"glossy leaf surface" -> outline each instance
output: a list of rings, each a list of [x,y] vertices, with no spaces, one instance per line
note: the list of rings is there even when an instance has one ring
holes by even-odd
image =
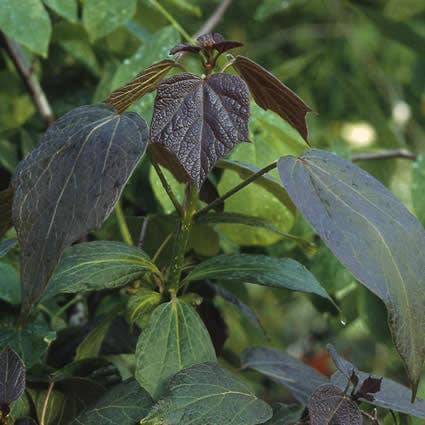
[[[141,249],[121,242],[109,241],[96,241],[77,244],[66,250],[48,284],[44,298],[46,299],[59,293],[68,293],[87,292],[123,286],[141,277],[147,273],[159,273],[158,269]]]
[[[153,404],[153,401],[148,393],[140,386],[136,380],[130,379],[114,387],[103,396],[95,405],[90,407],[73,421],[70,425],[101,425],[105,424],[116,425],[132,425],[136,423],[146,415]]]
[[[136,379],[156,400],[161,393],[167,380],[180,370],[199,363],[216,360],[215,352],[207,330],[193,307],[181,301],[176,300],[161,305],[154,310],[147,326],[140,335],[136,351]]]
[[[312,368],[297,359],[278,349],[266,347],[252,347],[244,350],[241,356],[241,361],[242,367],[253,369],[267,376],[273,381],[286,387],[291,391],[296,399],[305,405],[312,393],[321,385],[327,383],[327,378]]]
[[[13,178],[15,193],[13,205],[13,220],[17,231],[21,252],[21,273],[23,304],[23,311],[28,312],[33,304],[40,298],[64,250],[81,235],[97,228],[108,217],[139,160],[145,151],[147,140],[147,129],[145,121],[135,113],[116,114],[112,108],[102,105],[77,107],[54,123],[47,131],[36,148],[20,163]]]
[[[287,258],[280,259],[262,255],[240,254],[235,254],[231,255],[220,255],[206,260],[197,265],[189,274],[186,278],[184,282],[194,281],[207,279],[220,280],[230,280],[241,281],[279,288],[285,288],[293,290],[313,293],[329,299],[329,295],[325,291],[310,272],[301,264],[294,260]]]
[[[266,422],[272,415],[272,409],[263,401],[257,398],[253,392],[241,381],[228,371],[217,364],[211,362],[193,366],[178,373],[171,379],[164,396],[141,423],[143,425],[202,425],[206,424],[213,425],[231,424],[236,425],[254,425]]]
[[[271,110],[279,114],[282,118],[290,123],[300,134],[307,142],[308,136],[308,131],[305,116],[312,109],[307,105],[293,92],[272,74],[268,71],[250,59],[243,56],[237,56],[232,65],[246,82],[255,101],[259,106],[266,110]]]
[[[336,256],[358,279],[383,300],[388,310],[390,327],[398,350],[407,367],[408,374],[415,394],[422,371],[425,354],[425,311],[423,307],[425,303],[425,257],[417,254],[425,251],[425,230],[411,213],[379,182],[360,168],[328,152],[317,150],[309,150],[299,157],[284,157],[279,160],[278,167],[283,184],[296,205]]]
[[[237,144],[248,140],[249,97],[246,85],[239,77],[221,73],[202,78],[190,73],[182,73],[171,77],[161,82],[158,87],[150,133],[151,143],[160,145],[173,155],[186,174],[188,179],[194,182],[200,188],[207,175],[216,163]],[[156,160],[161,163],[161,157],[156,156]]]
[[[0,405],[9,404],[21,397],[25,388],[25,367],[22,361],[15,351],[8,347],[0,352]]]

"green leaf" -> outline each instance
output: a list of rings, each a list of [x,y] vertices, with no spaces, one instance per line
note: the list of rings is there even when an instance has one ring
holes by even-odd
[[[147,324],[147,319],[156,307],[161,303],[162,295],[159,293],[146,288],[140,288],[137,293],[131,296],[128,302],[127,308],[128,314],[128,321],[132,324],[136,322],[139,326],[139,327],[144,328]]]
[[[133,425],[145,416],[153,405],[153,401],[148,393],[134,379],[130,379],[116,386],[110,390],[93,406],[92,406],[76,418],[70,425],[102,425],[106,423],[109,425]]]
[[[328,382],[327,378],[312,368],[303,363],[299,360],[278,349],[266,347],[252,347],[244,350],[241,356],[241,363],[243,368],[251,368],[267,376],[273,381],[286,387],[292,392],[295,398],[303,404],[307,403],[311,395],[317,387]]]
[[[192,0],[168,0],[168,2],[173,4],[178,7],[184,11],[190,12],[199,17],[201,16],[201,11],[200,7],[195,5],[197,3]]]
[[[49,17],[40,0],[28,0],[24,1],[8,0],[0,0],[0,28],[7,36],[20,43],[32,51],[45,57],[47,56],[48,46],[51,33],[51,25]]]
[[[390,327],[397,348],[406,365],[414,395],[422,372],[425,355],[425,311],[423,307],[425,303],[425,257],[417,254],[425,251],[425,231],[413,215],[383,185],[357,166],[330,153],[318,150],[309,150],[298,158],[289,156],[280,159],[278,165],[282,181],[293,201],[336,256],[352,273],[384,302],[388,310]]]
[[[216,360],[215,351],[206,328],[196,311],[189,305],[178,300],[172,300],[171,302],[161,305],[155,309],[151,316],[149,323],[140,336],[136,351],[136,377],[140,384],[149,391],[153,398],[157,399],[162,392],[166,381],[180,370],[195,364]]]
[[[0,258],[4,256],[16,245],[17,241],[16,239],[12,238],[10,239],[6,239],[2,241],[0,241]]]
[[[83,14],[83,23],[87,30],[92,41],[93,41],[110,33],[130,20],[136,12],[137,0],[86,0],[84,5]]]
[[[13,318],[7,316],[0,319],[0,351],[6,347],[9,346],[18,353],[24,362],[27,369],[42,360],[50,344],[56,338],[56,333],[50,330],[44,321],[28,322],[23,327],[19,326]]]
[[[20,282],[18,273],[16,269],[12,265],[4,263],[0,263],[0,272],[1,280],[0,299],[7,302],[11,304],[18,305],[21,301],[21,297]]]
[[[300,419],[302,415],[305,408],[299,405],[287,405],[279,403],[275,406],[273,406],[273,417],[264,425],[295,425]]]
[[[57,268],[48,284],[44,298],[46,299],[59,293],[69,293],[86,292],[120,287],[142,277],[147,273],[161,274],[144,251],[138,248],[121,242],[109,241],[95,241],[77,244],[67,249],[60,261]]]
[[[289,10],[297,1],[291,0],[264,0],[260,6],[258,6],[255,12],[255,20],[263,21],[268,18],[275,14]]]
[[[421,155],[413,164],[412,189],[412,197],[413,205],[417,217],[422,223],[425,227],[425,195],[424,197],[425,189],[425,155]]]
[[[63,17],[72,22],[76,22],[78,18],[77,14],[78,10],[77,0],[43,0],[46,5],[59,15]]]
[[[230,372],[217,364],[211,362],[193,366],[178,373],[171,379],[164,396],[141,423],[143,425],[222,425],[226,424],[239,425],[251,425],[262,424],[272,416],[272,409],[263,401],[257,398],[247,385],[234,377]]]
[[[286,258],[281,259],[263,255],[239,254],[221,255],[206,260],[197,265],[184,280],[183,283],[205,279],[241,281],[279,288],[285,288],[293,290],[314,293],[325,298],[330,299],[327,293],[315,278],[303,265],[292,259]]]
[[[112,211],[134,169],[146,150],[148,130],[145,121],[135,113],[126,113],[119,115],[111,108],[104,105],[90,105],[74,109],[55,122],[47,131],[35,149],[19,164],[12,181],[15,191],[12,212],[20,246],[22,296],[22,312],[27,315],[33,304],[39,300],[65,249],[83,234],[98,228]]]

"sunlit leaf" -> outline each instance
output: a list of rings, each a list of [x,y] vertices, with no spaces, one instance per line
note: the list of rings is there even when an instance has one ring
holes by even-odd
[[[105,289],[109,289],[123,286],[141,277],[147,273],[160,273],[144,251],[138,248],[121,242],[107,241],[94,241],[74,245],[66,250],[48,284],[43,298],[46,299],[59,293],[69,293],[86,292]]]
[[[324,384],[318,388],[312,395],[308,403],[311,425],[362,425],[362,417],[359,408],[341,389],[334,385],[330,384]]]
[[[248,140],[249,97],[245,83],[239,77],[227,74],[217,73],[204,78],[188,73],[180,73],[161,82],[158,87],[150,133],[150,140],[153,145],[159,145],[167,151],[184,171],[186,175],[185,180],[191,180],[200,188],[203,182],[217,161],[239,143]],[[167,166],[166,162],[163,157],[156,154],[154,159]]]
[[[136,380],[130,379],[116,386],[109,391],[97,402],[76,418],[70,425],[101,425],[107,423],[111,425],[133,425],[145,416],[153,405],[153,401],[148,393],[140,386]]]
[[[23,313],[28,313],[33,305],[41,296],[64,250],[81,235],[99,227],[111,212],[125,185],[146,148],[147,138],[147,129],[145,121],[135,113],[126,113],[118,116],[113,109],[104,105],[94,105],[76,108],[54,123],[47,131],[36,148],[20,163],[13,178],[15,193],[13,205],[13,219],[17,232],[20,245]]]
[[[267,376],[273,381],[286,387],[291,391],[296,399],[305,405],[311,395],[319,386],[328,382],[327,378],[314,369],[303,363],[299,360],[278,349],[266,347],[252,347],[244,350],[241,356],[241,363],[243,368],[251,368]]]
[[[279,115],[285,120],[289,122],[300,134],[307,142],[308,136],[308,132],[305,116],[311,109],[298,96],[267,70],[250,59],[243,56],[237,56],[232,63],[236,70],[246,82],[255,101],[259,106],[266,110],[271,110]]]
[[[183,282],[195,281],[208,279],[241,281],[279,288],[285,288],[293,290],[313,293],[329,299],[330,297],[313,276],[303,265],[292,259],[288,258],[275,258],[264,255],[240,254],[235,254],[231,255],[220,255],[206,260],[197,265],[188,275]]]
[[[22,361],[15,351],[8,347],[0,352],[0,406],[4,405],[8,405],[12,402],[20,398],[24,391],[25,387],[25,367]]]
[[[226,424],[239,425],[253,425],[265,423],[272,415],[272,409],[263,401],[257,398],[253,392],[248,388],[246,384],[239,380],[227,370],[215,363],[204,363],[186,369],[178,373],[171,379],[163,396],[146,418],[142,420],[141,425],[181,425],[186,424],[201,425],[205,424],[212,425],[222,425]]]
[[[278,167],[283,184],[296,205],[340,261],[349,268],[351,272],[384,302],[389,314],[389,322],[396,346],[407,367],[408,374],[415,394],[422,371],[425,354],[425,311],[423,307],[425,300],[425,258],[417,253],[425,251],[425,231],[413,215],[379,182],[367,173],[351,163],[325,151],[311,150],[298,157],[284,157],[279,160]]]
[[[173,300],[156,308],[152,314],[148,324],[140,336],[136,351],[136,379],[156,400],[161,393],[167,380],[180,370],[198,363],[209,361],[215,361],[216,355],[208,332],[196,311],[188,304],[177,300]]]
[[[78,17],[77,12],[78,14],[78,7],[77,0],[43,0],[46,5],[59,15],[62,16],[72,22],[76,22]]]

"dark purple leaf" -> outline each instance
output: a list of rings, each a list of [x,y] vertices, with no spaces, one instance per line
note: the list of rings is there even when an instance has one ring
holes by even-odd
[[[0,352],[0,405],[7,405],[21,397],[25,388],[25,367],[20,357],[10,348],[8,347]]]
[[[364,380],[360,388],[357,393],[360,397],[367,399],[370,398],[370,394],[374,394],[380,391],[381,390],[382,380],[384,378],[374,378],[370,376]],[[371,402],[373,400],[373,396],[372,398]]]
[[[215,32],[202,35],[197,38],[197,41],[200,47],[205,50],[212,50],[214,49],[221,53],[231,49],[243,46],[243,43],[236,41],[231,41],[225,40],[223,36],[218,33]]]
[[[185,43],[179,43],[181,44],[177,44],[174,48],[171,49],[169,53],[173,55],[180,52],[185,52],[198,53],[201,51],[201,47],[192,45],[193,44]]]
[[[357,405],[347,397],[341,389],[334,385],[330,384],[325,384],[316,389],[316,390],[312,395],[308,403],[308,407],[311,425],[362,425],[362,418],[361,413]]]
[[[237,76],[219,73],[204,78],[188,73],[183,73],[171,77],[161,82],[158,87],[150,133],[150,140],[153,145],[160,145],[170,152],[174,156],[186,175],[184,179],[194,181],[199,188],[216,162],[232,149],[237,144],[248,139],[249,98],[246,84]],[[160,154],[155,156],[155,160],[170,168],[169,157],[166,161]]]
[[[267,70],[248,58],[241,56],[237,56],[233,62],[233,66],[236,70],[246,82],[255,101],[259,106],[266,110],[271,110],[279,115],[294,127],[307,142],[308,136],[308,131],[305,116],[312,109],[301,100],[298,96]]]
[[[0,238],[5,234],[8,229],[12,227],[13,224],[12,219],[12,208],[13,196],[14,192],[11,186],[6,189],[0,192]]]
[[[241,363],[243,368],[251,368],[267,376],[273,381],[286,387],[290,390],[298,401],[305,404],[316,389],[320,386],[328,382],[327,378],[312,368],[303,363],[299,360],[278,349],[266,347],[252,347],[244,350],[241,356]]]
[[[120,113],[137,100],[146,94],[156,89],[159,83],[172,68],[179,65],[174,61],[169,59],[165,59],[151,65],[140,73],[132,80],[123,86],[113,91],[104,102],[112,106]]]
[[[17,231],[21,252],[22,309],[24,314],[28,314],[32,306],[41,296],[64,250],[83,234],[99,227],[112,211],[136,165],[146,149],[148,131],[145,121],[133,112],[118,115],[113,108],[105,105],[95,105],[76,108],[54,123],[47,131],[36,148],[19,164],[13,179],[15,194],[13,205],[13,219]]]
[[[425,257],[417,254],[425,252],[425,231],[418,221],[392,193],[366,172],[351,163],[325,151],[309,150],[297,158],[290,156],[281,158],[278,163],[278,169],[284,186],[295,204],[336,256],[362,283],[384,301],[389,314],[389,323],[397,349],[406,365],[414,395],[422,372],[425,355],[425,289]]]

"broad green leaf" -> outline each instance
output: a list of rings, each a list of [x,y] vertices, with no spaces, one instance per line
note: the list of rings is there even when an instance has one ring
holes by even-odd
[[[46,299],[59,293],[69,293],[86,292],[120,287],[140,278],[147,273],[161,274],[144,251],[138,248],[121,242],[109,241],[94,241],[74,245],[66,250],[48,284],[44,298]]]
[[[21,299],[21,295],[19,275],[16,269],[12,265],[4,263],[0,263],[0,299],[9,303],[16,305],[20,303]]]
[[[147,391],[142,388],[137,381],[133,379],[129,379],[114,387],[105,394],[95,405],[90,407],[73,421],[70,425],[102,425],[107,423],[109,425],[133,425],[141,419],[146,416],[153,404],[153,401]]]
[[[128,321],[132,324],[136,322],[141,328],[146,327],[148,318],[155,308],[160,304],[162,299],[162,295],[158,292],[145,288],[140,288],[137,293],[131,296],[128,302],[127,309],[128,317]]]
[[[28,322],[22,327],[17,324],[14,318],[6,316],[1,318],[0,323],[0,351],[8,346],[17,352],[22,359],[27,369],[39,362],[41,362],[50,344],[56,338],[56,333],[50,330],[46,324],[40,320],[36,322]]]
[[[4,256],[16,245],[17,241],[16,239],[12,238],[10,239],[6,239],[2,241],[0,241],[0,258]]]
[[[182,283],[193,281],[209,279],[218,280],[228,280],[241,281],[279,288],[285,288],[293,290],[314,293],[330,300],[330,297],[315,278],[303,265],[292,259],[288,258],[276,258],[264,255],[240,254],[234,254],[230,255],[220,255],[206,260],[197,265],[189,274]]]
[[[78,10],[77,0],[43,0],[46,5],[59,15],[67,19],[72,22],[76,22],[78,18],[77,14]]]
[[[296,399],[305,405],[317,387],[328,382],[327,378],[312,368],[303,363],[299,360],[278,349],[266,347],[252,347],[244,350],[241,356],[241,363],[243,368],[251,368],[267,376],[273,381],[286,387],[291,391]]]
[[[317,150],[311,150],[296,158],[291,156],[280,158],[278,165],[279,171],[284,185],[295,204],[341,262],[349,268],[352,273],[384,302],[388,310],[390,326],[396,346],[406,365],[410,381],[415,395],[422,370],[425,354],[425,311],[423,307],[425,303],[425,257],[417,254],[425,251],[425,231],[413,215],[379,182],[358,167],[328,152]]]
[[[421,0],[406,0],[402,1],[396,0],[389,0],[385,5],[385,15],[393,19],[398,20],[406,20],[424,11],[425,9],[425,3]]]
[[[257,398],[250,388],[231,373],[216,363],[210,362],[194,366],[179,372],[171,380],[163,397],[154,407],[147,417],[141,421],[141,425],[222,425],[226,424],[239,425],[253,425],[265,423],[272,415],[272,409],[263,401]]]
[[[130,20],[136,12],[137,0],[86,0],[84,5],[83,14],[83,22],[91,39],[93,41],[110,33]]]
[[[425,155],[421,155],[413,164],[412,189],[412,196],[413,206],[417,217],[425,227],[425,195],[424,197],[425,189]]]
[[[25,367],[22,361],[17,354],[11,348],[7,347],[0,352],[0,405],[8,405],[21,397],[25,389]]]
[[[140,335],[136,351],[136,377],[142,387],[148,390],[155,400],[162,393],[166,381],[180,370],[199,363],[216,360],[215,352],[207,330],[196,311],[189,305],[178,300],[173,300],[168,303],[161,305],[154,310],[147,326]]]
[[[36,53],[46,57],[51,33],[51,25],[49,17],[40,0],[27,0],[23,1],[9,0],[0,0],[0,29],[9,37]]]
[[[39,300],[65,249],[83,234],[99,227],[112,211],[135,167],[146,150],[147,138],[147,127],[145,121],[135,113],[126,113],[118,116],[112,108],[102,105],[93,105],[76,108],[55,122],[47,131],[35,149],[19,164],[12,181],[15,192],[12,210],[12,214],[20,245],[22,300],[23,313],[28,314],[33,304]]]

